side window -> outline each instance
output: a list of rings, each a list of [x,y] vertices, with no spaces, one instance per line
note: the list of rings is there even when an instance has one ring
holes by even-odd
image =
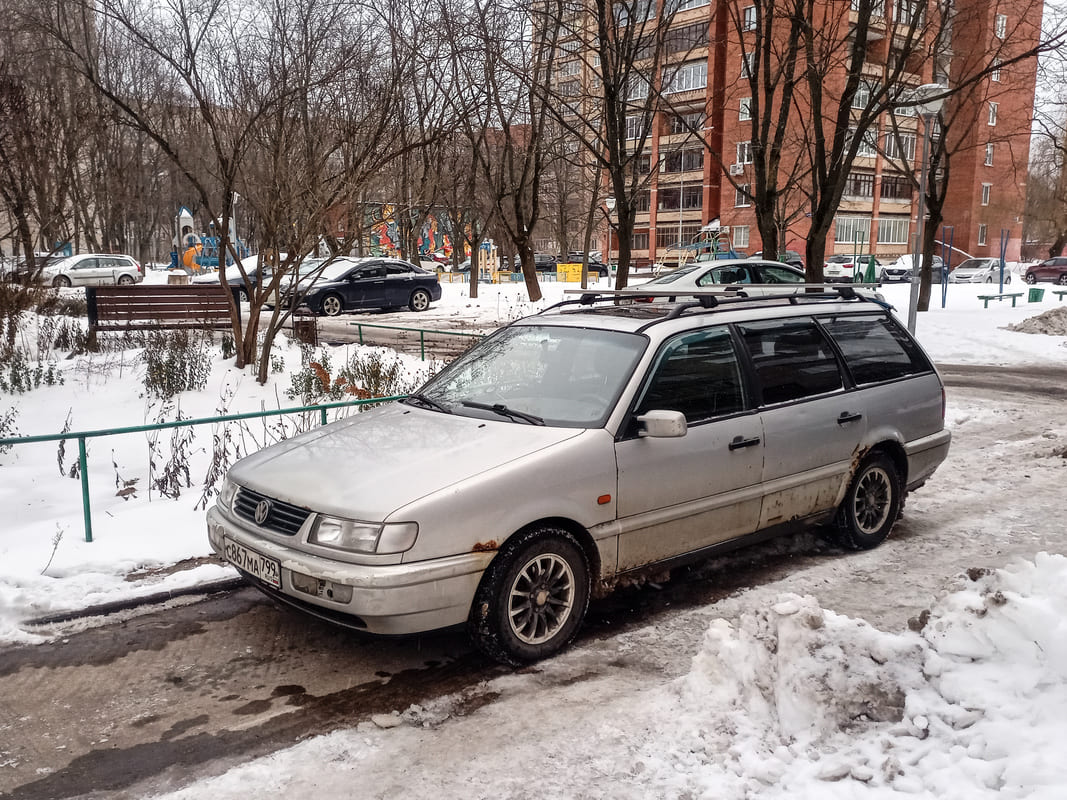
[[[77,270],[82,270],[95,269],[98,265],[98,259],[94,258],[85,258],[75,264],[72,269]]]
[[[637,408],[637,415],[653,409],[681,411],[689,424],[714,417],[735,413],[744,409],[744,399],[739,364],[728,329],[723,326],[679,336],[669,341],[661,352]]]
[[[929,362],[905,331],[885,316],[874,315],[831,317],[820,320],[841,351],[856,383],[860,385],[886,381],[931,370]]]
[[[714,269],[702,276],[697,282],[699,286],[704,286],[720,284],[750,283],[751,281],[748,268],[743,266],[735,266],[731,267],[723,267]]]
[[[811,318],[801,318],[794,320],[750,323],[739,326],[746,348],[751,356],[762,392],[763,403],[769,405],[832,392],[843,388],[843,381],[832,347]]]
[[[760,270],[762,274],[763,282],[768,284],[791,283],[804,283],[804,277],[789,270],[772,266],[761,266]]]
[[[411,268],[401,264],[387,264],[385,268],[387,274],[391,276],[394,275],[405,275],[414,272]]]

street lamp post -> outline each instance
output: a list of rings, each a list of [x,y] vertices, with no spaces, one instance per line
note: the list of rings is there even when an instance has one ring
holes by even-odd
[[[916,245],[913,251],[913,265],[911,277],[910,298],[907,326],[909,333],[915,335],[921,276],[921,249],[923,245],[925,233],[926,197],[929,174],[929,152],[932,127],[944,103],[944,97],[919,102],[915,109],[923,121],[924,129],[919,190]],[[915,90],[917,99],[921,100],[944,92],[946,87],[939,84],[924,84]]]
[[[610,196],[605,199],[605,205],[607,209],[607,248],[605,257],[607,261],[607,265],[610,277],[610,265],[611,235],[611,215],[616,205],[616,199]]]

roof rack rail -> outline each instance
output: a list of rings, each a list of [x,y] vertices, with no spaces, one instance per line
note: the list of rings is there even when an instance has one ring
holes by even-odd
[[[874,303],[887,309],[892,309],[891,305],[872,293],[855,291],[859,289],[876,289],[878,284],[867,283],[847,284],[824,284],[805,283],[801,284],[742,284],[717,285],[713,288],[667,289],[643,289],[641,285],[622,289],[592,291],[579,289],[564,289],[564,295],[580,295],[577,300],[564,300],[543,310],[548,310],[562,306],[578,304],[587,306],[599,302],[614,302],[620,299],[649,298],[663,298],[673,301],[683,298],[693,298],[701,307],[710,309],[718,306],[722,300],[744,300],[752,302],[762,302],[787,300],[795,305],[798,301],[827,300],[857,300]],[[773,288],[775,292],[764,295],[750,295],[746,290],[752,288]]]

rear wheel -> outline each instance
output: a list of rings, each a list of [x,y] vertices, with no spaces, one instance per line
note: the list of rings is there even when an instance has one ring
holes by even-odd
[[[410,297],[409,306],[412,311],[419,312],[427,310],[431,302],[431,297],[428,291],[421,289],[416,289]]]
[[[845,498],[834,520],[835,537],[841,546],[856,550],[873,548],[885,540],[900,514],[902,507],[902,493],[901,478],[893,461],[883,453],[875,453],[862,460],[850,484]]]
[[[124,286],[133,285],[135,281],[130,275],[121,275],[118,279],[117,283]]]
[[[72,285],[71,281],[69,277],[63,275],[59,275],[53,279],[53,286],[56,288],[67,288]]]
[[[1059,276],[1057,283],[1060,285],[1067,285],[1067,273],[1064,273]]]
[[[468,623],[471,639],[477,648],[492,659],[516,666],[530,663],[554,655],[569,643],[584,619],[589,600],[590,572],[588,559],[573,535],[562,529],[546,527],[527,530],[512,537],[486,571],[475,595]]]
[[[321,302],[321,310],[324,315],[331,316],[338,316],[343,310],[343,301],[341,297],[334,293],[326,295]]]

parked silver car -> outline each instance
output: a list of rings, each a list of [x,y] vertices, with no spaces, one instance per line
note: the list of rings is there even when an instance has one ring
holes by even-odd
[[[41,280],[58,288],[74,286],[128,285],[143,281],[144,274],[142,266],[132,256],[117,254],[80,254],[48,262],[41,271]]]
[[[554,654],[568,643],[582,622],[590,597],[615,584],[762,538],[827,523],[844,548],[873,548],[885,539],[899,516],[907,492],[920,488],[946,456],[951,435],[944,428],[944,387],[929,359],[883,304],[846,288],[830,294],[748,299],[715,294],[676,304],[618,304],[615,293],[587,296],[506,326],[460,357],[408,399],[312,431],[244,458],[232,467],[206,520],[211,546],[266,594],[317,616],[377,634],[404,634],[463,624],[481,651],[506,663],[523,664]]]
[[[948,279],[950,283],[991,283],[1000,282],[1001,276],[1000,259],[990,258],[971,258],[962,262],[949,274]],[[1003,279],[1005,284],[1011,284],[1012,272],[1006,266],[1003,272]]]

